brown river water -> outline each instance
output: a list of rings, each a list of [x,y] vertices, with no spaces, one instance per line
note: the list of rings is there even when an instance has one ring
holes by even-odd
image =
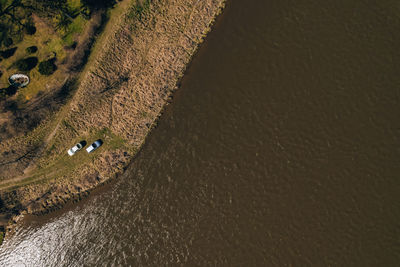
[[[231,0],[192,62],[171,104],[166,109],[158,125],[139,154],[122,177],[94,193],[82,202],[47,216],[29,219],[0,247],[0,266],[157,266],[181,264],[187,266],[397,266],[400,262],[400,51],[400,2],[393,1],[330,0],[326,1],[252,0],[243,1]]]

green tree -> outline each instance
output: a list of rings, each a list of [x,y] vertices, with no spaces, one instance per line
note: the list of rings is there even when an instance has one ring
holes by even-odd
[[[31,46],[26,48],[26,52],[29,54],[33,54],[33,53],[37,52],[38,49],[37,46]]]
[[[18,69],[18,70],[23,71],[29,71],[35,67],[37,65],[38,61],[37,57],[29,57],[27,58],[18,60],[15,64]]]
[[[115,0],[81,0],[82,4],[83,4],[88,7],[92,9],[101,8],[108,8],[113,6],[116,2]]]
[[[42,75],[46,75],[47,76],[53,74],[56,70],[57,68],[55,64],[54,63],[55,59],[48,59],[50,60],[43,61],[39,63],[39,71]]]

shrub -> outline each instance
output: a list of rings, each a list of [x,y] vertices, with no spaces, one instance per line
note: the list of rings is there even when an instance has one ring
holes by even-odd
[[[27,53],[30,54],[37,52],[38,48],[35,46],[29,46],[31,47],[27,47],[26,50]]]
[[[4,229],[1,229],[0,232],[0,245],[2,245],[5,233]]]
[[[11,85],[5,89],[5,92],[7,96],[11,96],[16,94],[17,90],[17,87],[16,87],[12,85]]]
[[[0,91],[0,100],[2,100],[6,99],[6,88],[1,88]]]
[[[142,21],[142,19],[150,9],[151,0],[146,0],[139,2],[137,1],[135,5],[132,6],[130,12],[128,13],[128,17],[131,19],[137,19],[140,21]]]
[[[11,46],[13,43],[13,39],[11,38],[6,38],[3,42],[3,44],[7,47]]]
[[[10,87],[4,88],[0,88],[0,100],[3,100],[7,98],[7,96],[11,96],[16,94],[17,90],[17,87],[16,87],[12,85],[8,86]]]
[[[50,59],[50,60],[40,62],[39,65],[39,72],[43,75],[50,75],[54,73],[57,68],[55,64],[54,63],[55,60],[54,59]]]
[[[14,54],[17,49],[17,47],[12,48],[1,51],[0,52],[0,56],[4,58],[5,59],[10,57],[14,55]]]
[[[25,26],[25,31],[28,35],[32,35],[36,33],[36,27],[34,25],[30,24]]]
[[[82,0],[81,2],[86,6],[93,9],[100,8],[106,8],[111,7],[117,2],[114,0]]]
[[[15,64],[18,70],[23,71],[28,71],[32,69],[37,65],[38,61],[37,57],[29,57],[27,58],[18,60]]]

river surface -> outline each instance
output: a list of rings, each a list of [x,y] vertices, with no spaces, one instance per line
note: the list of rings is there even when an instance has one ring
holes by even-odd
[[[0,266],[159,266],[181,264],[188,266],[288,266],[398,266],[400,259],[400,50],[400,5],[398,1],[329,0],[325,1],[253,0],[241,1],[231,0],[192,62],[171,104],[167,107],[158,125],[139,154],[122,177],[94,193],[83,202],[47,216],[31,219],[17,229],[17,233],[6,240],[0,250]]]

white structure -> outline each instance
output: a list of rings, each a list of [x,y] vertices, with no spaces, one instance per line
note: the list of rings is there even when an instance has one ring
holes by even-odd
[[[10,84],[11,85],[15,86],[19,88],[24,87],[28,85],[30,81],[28,76],[24,74],[14,74],[10,76],[8,80]]]

